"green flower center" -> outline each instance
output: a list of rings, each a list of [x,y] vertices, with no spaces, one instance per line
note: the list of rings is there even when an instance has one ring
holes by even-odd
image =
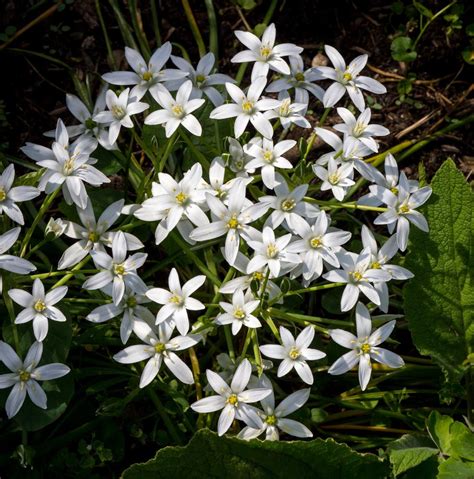
[[[122,107],[118,105],[113,105],[111,109],[111,111],[113,115],[116,119],[122,119],[125,115],[125,109]]]
[[[166,347],[164,343],[156,343],[154,346],[155,352],[159,354],[162,354],[166,349]]]
[[[182,117],[184,113],[184,110],[182,106],[177,104],[175,104],[171,109],[175,116],[180,117]]]
[[[92,118],[88,118],[85,122],[85,124],[86,128],[90,130],[94,129],[97,125],[97,124]]]
[[[35,311],[42,313],[46,308],[47,307],[44,301],[40,299],[35,302],[34,307]]]
[[[99,240],[100,236],[94,231],[90,231],[88,235],[88,240],[94,243],[95,243]]]
[[[204,75],[200,74],[198,75],[197,75],[196,79],[197,83],[201,83],[205,81],[205,79],[206,79]]]
[[[0,188],[0,201],[4,201],[6,199],[7,195],[4,189],[2,188]]]
[[[273,426],[277,424],[277,419],[275,415],[270,415],[266,417],[265,421],[268,425]]]
[[[239,223],[235,214],[234,213],[227,223],[227,227],[230,229],[236,229],[239,227]]]
[[[175,196],[175,198],[178,204],[182,205],[186,200],[188,197],[185,193],[181,192]]]
[[[340,178],[338,173],[334,173],[328,176],[328,182],[333,185],[336,185],[339,181]]]
[[[266,250],[267,256],[267,257],[271,258],[275,258],[278,255],[279,251],[276,245],[275,244],[271,244],[269,245],[268,245]]]
[[[367,343],[365,343],[360,346],[360,348],[361,352],[365,354],[370,353],[371,349],[371,346]]]
[[[393,187],[389,190],[395,195],[398,195],[399,191],[397,187]]]
[[[181,305],[183,301],[181,297],[179,295],[175,294],[173,295],[172,295],[170,299],[169,298],[170,303],[177,304],[177,305]]]
[[[295,78],[297,81],[301,81],[299,82],[305,81],[305,77],[303,72],[298,72],[299,73],[296,73]]]
[[[260,49],[260,54],[263,59],[267,59],[271,54],[272,53],[272,49],[270,47],[266,46],[262,46]]]
[[[296,204],[296,201],[293,199],[285,199],[281,204],[281,209],[284,211],[290,211],[295,208]]]
[[[371,268],[372,269],[381,269],[381,264],[378,262],[376,261],[372,263]]]
[[[253,273],[253,279],[257,281],[262,281],[264,277],[263,273],[258,271]]]
[[[398,210],[400,214],[405,214],[409,212],[410,211],[410,207],[409,209],[408,205],[401,205]]]
[[[127,300],[126,303],[128,307],[133,308],[137,305],[137,301],[135,297],[134,296],[130,296]]]
[[[124,268],[123,264],[115,264],[113,269],[115,274],[120,276],[125,274],[125,266]]]
[[[270,150],[265,150],[263,156],[263,158],[266,162],[271,163],[273,160],[273,152]]]
[[[31,375],[28,371],[22,370],[19,374],[19,378],[21,382],[26,382],[30,379]]]
[[[343,76],[343,79],[346,81],[350,81],[354,78],[352,76],[349,72],[345,72]]]
[[[355,272],[351,272],[350,274],[355,281],[357,282],[362,280],[363,279],[363,275],[360,272],[356,271]]]
[[[143,80],[148,82],[149,81],[153,78],[153,73],[149,71],[145,71],[142,76]]]

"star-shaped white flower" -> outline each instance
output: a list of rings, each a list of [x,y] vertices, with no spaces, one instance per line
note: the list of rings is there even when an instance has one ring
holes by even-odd
[[[365,390],[370,380],[372,370],[371,359],[392,368],[398,368],[404,365],[403,359],[399,355],[378,346],[389,337],[395,326],[396,320],[389,321],[379,328],[372,332],[372,323],[368,309],[362,303],[358,303],[356,310],[356,322],[357,336],[340,329],[329,330],[329,334],[334,341],[340,345],[351,350],[333,363],[327,372],[333,375],[339,375],[344,373],[359,365],[359,381],[361,389]]]
[[[139,387],[143,388],[150,384],[159,372],[163,362],[177,379],[186,384],[193,384],[194,380],[192,372],[188,366],[181,360],[175,352],[184,350],[194,346],[198,343],[201,337],[197,335],[181,336],[176,336],[172,338],[173,328],[169,324],[165,323],[160,324],[157,328],[157,335],[153,330],[146,322],[141,321],[136,323],[134,330],[135,334],[146,344],[133,345],[128,347],[113,356],[117,362],[124,364],[130,364],[146,360],[148,360],[141,375]]]
[[[52,320],[61,322],[65,322],[66,318],[62,312],[54,305],[63,299],[67,293],[69,287],[61,286],[51,290],[46,295],[43,283],[39,279],[35,279],[32,288],[32,294],[20,289],[12,289],[8,291],[9,296],[18,304],[24,308],[17,316],[15,320],[15,324],[23,324],[33,320],[33,329],[36,340],[40,342],[46,338],[49,327],[48,320]]]
[[[263,76],[259,76],[251,84],[246,95],[236,84],[226,82],[225,86],[234,103],[228,103],[215,108],[210,114],[210,119],[224,119],[236,117],[234,125],[234,132],[235,138],[239,138],[246,129],[249,121],[261,135],[269,139],[273,137],[273,129],[271,124],[267,118],[263,115],[263,111],[279,107],[280,103],[278,100],[270,99],[259,99],[266,85],[267,79]]]
[[[5,254],[14,244],[16,242],[21,231],[21,227],[16,227],[0,235],[0,269],[4,269],[4,270],[19,274],[28,274],[37,269],[36,266],[24,259],[10,254]],[[1,276],[0,278],[0,291],[1,289]]]
[[[30,186],[22,186],[12,187],[15,176],[15,172],[14,165],[10,163],[0,176],[0,215],[4,213],[15,222],[21,225],[24,225],[24,218],[20,208],[15,204],[17,203],[30,200],[38,196],[40,192],[36,187]]]
[[[164,86],[158,85],[151,91],[153,97],[162,108],[151,113],[145,118],[145,125],[154,125],[165,124],[166,137],[169,138],[177,130],[180,125],[184,126],[189,132],[196,136],[201,136],[202,132],[202,128],[198,120],[192,113],[199,108],[205,103],[205,99],[190,99],[193,87],[191,80],[187,80],[178,88],[175,100]]]
[[[23,362],[10,345],[0,340],[0,359],[11,372],[9,373],[0,375],[0,389],[4,389],[13,386],[6,400],[5,407],[8,418],[14,417],[20,410],[25,400],[27,394],[35,405],[43,409],[47,409],[47,398],[45,393],[38,382],[56,379],[64,376],[70,372],[70,368],[63,364],[57,363],[53,363],[37,367],[41,359],[43,348],[43,343],[39,342],[33,343]]]
[[[252,70],[251,79],[253,81],[260,76],[266,77],[270,68],[280,73],[290,75],[290,68],[282,57],[299,55],[304,49],[290,43],[275,45],[276,30],[274,22],[264,30],[261,40],[251,32],[237,31],[234,32],[237,37],[248,49],[238,53],[230,61],[234,63],[251,62],[255,62]]]
[[[232,334],[235,335],[241,330],[242,326],[246,326],[248,328],[256,328],[261,327],[261,323],[255,316],[251,314],[259,305],[259,300],[255,300],[251,293],[244,295],[243,291],[240,289],[234,292],[232,299],[232,303],[224,302],[218,303],[225,312],[218,315],[215,321],[218,325],[232,324]]]
[[[245,358],[237,368],[232,379],[230,386],[216,373],[210,370],[206,370],[206,375],[209,383],[217,395],[206,397],[191,404],[191,408],[198,413],[207,413],[217,411],[222,409],[218,423],[218,435],[221,436],[229,429],[234,419],[242,420],[251,422],[256,427],[262,427],[262,421],[248,404],[256,402],[271,394],[272,390],[265,388],[257,388],[245,390],[249,382],[252,371],[251,363]]]
[[[316,349],[309,348],[313,340],[315,332],[312,326],[307,327],[297,336],[296,340],[289,330],[282,326],[279,329],[282,342],[282,345],[273,344],[260,346],[260,350],[264,355],[273,359],[280,359],[282,360],[278,368],[277,376],[282,377],[295,368],[296,372],[305,383],[311,385],[314,381],[313,375],[307,361],[318,360],[324,358],[327,354]]]
[[[205,309],[205,306],[199,301],[191,297],[194,292],[204,284],[206,277],[203,275],[199,275],[189,280],[181,287],[181,285],[177,271],[174,267],[170,272],[168,280],[169,290],[161,288],[154,288],[150,289],[146,292],[146,296],[151,300],[159,304],[163,305],[159,311],[156,318],[156,324],[160,324],[169,319],[173,320],[180,334],[184,335],[188,333],[189,329],[189,319],[187,310],[196,311]]]

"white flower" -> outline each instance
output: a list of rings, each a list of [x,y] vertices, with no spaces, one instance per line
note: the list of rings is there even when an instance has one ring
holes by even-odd
[[[258,204],[252,205],[250,201],[246,199],[246,186],[245,181],[241,180],[234,183],[228,194],[227,206],[219,199],[209,194],[206,195],[207,203],[216,220],[206,225],[197,227],[190,235],[190,238],[196,241],[205,241],[226,235],[225,248],[224,255],[227,262],[232,265],[236,259],[240,243],[240,237],[247,234],[252,227],[248,225],[262,216],[266,212],[266,207],[262,204]]]
[[[297,336],[296,340],[289,330],[282,326],[279,329],[281,335],[282,345],[273,344],[260,346],[261,352],[266,356],[275,359],[281,359],[282,361],[278,367],[277,376],[282,377],[295,368],[296,372],[305,383],[311,385],[314,381],[312,372],[306,361],[318,360],[324,358],[326,354],[316,349],[310,349],[309,347],[314,337],[315,332],[312,326],[307,327]]]
[[[314,84],[314,81],[323,79],[321,75],[315,68],[305,70],[303,60],[300,55],[295,55],[289,57],[290,67],[290,74],[274,81],[267,87],[266,91],[277,93],[284,92],[294,88],[295,102],[296,103],[305,105],[304,111],[305,113],[309,103],[309,93],[315,96],[318,100],[322,101],[325,92],[322,88]]]
[[[399,184],[397,190],[397,194],[386,188],[375,185],[368,187],[373,194],[388,207],[388,211],[381,214],[375,219],[374,224],[386,224],[391,235],[396,228],[396,235],[399,249],[405,252],[408,242],[410,223],[412,223],[424,232],[429,232],[428,224],[424,216],[419,212],[415,210],[427,201],[431,195],[432,191],[429,185],[415,191],[411,188],[404,172],[401,172],[399,180]]]
[[[233,294],[239,289],[247,292],[251,290],[251,285],[252,281],[257,281],[260,290],[263,286],[263,281],[266,275],[268,268],[265,266],[249,275],[246,274],[248,264],[250,260],[240,252],[238,252],[235,262],[233,264],[233,268],[244,274],[224,283],[219,290],[222,294]],[[273,299],[281,294],[281,290],[276,283],[269,279],[266,286],[266,291],[269,295],[269,299]]]
[[[190,99],[201,98],[203,93],[207,96],[216,107],[222,104],[224,100],[220,92],[213,86],[218,85],[223,85],[227,82],[235,82],[232,78],[227,75],[217,73],[211,74],[215,63],[215,58],[213,53],[209,52],[200,59],[195,70],[191,64],[184,59],[176,56],[171,56],[171,60],[179,69],[187,74],[187,78],[192,82],[193,87]],[[167,82],[165,86],[170,89],[176,89],[186,80],[183,79],[170,82]]]
[[[191,223],[198,226],[206,225],[210,222],[201,207],[205,200],[205,193],[202,189],[202,166],[197,162],[192,168],[185,173],[183,179],[178,183],[169,174],[163,173],[158,174],[159,183],[153,183],[152,188],[153,197],[145,200],[141,207],[133,214],[138,218],[144,221],[151,221],[162,220],[158,225],[155,232],[156,244],[160,244],[176,226],[184,239],[189,242],[189,235],[193,227]]]
[[[311,281],[321,276],[323,269],[323,261],[334,267],[339,267],[339,261],[335,253],[338,251],[340,246],[349,241],[352,233],[332,228],[329,231],[329,220],[325,212],[321,211],[318,215],[314,224],[311,226],[301,217],[295,218],[292,224],[294,230],[301,239],[294,241],[287,246],[287,251],[300,254],[302,264],[302,270],[303,278],[307,281]]]
[[[112,247],[112,257],[105,252],[92,250],[90,253],[97,268],[102,270],[85,281],[82,287],[91,290],[100,289],[112,283],[113,284],[112,297],[115,305],[119,304],[124,295],[126,286],[133,292],[144,294],[147,289],[146,285],[138,275],[137,271],[144,263],[148,255],[144,253],[136,253],[127,258],[127,241],[123,232],[119,231],[113,238]]]
[[[51,235],[49,236],[51,236],[55,239],[59,238],[65,231],[67,227],[67,223],[61,219],[60,218],[56,219],[55,219],[51,217],[48,222],[45,228],[45,236]]]
[[[264,117],[269,120],[278,117],[284,130],[288,129],[293,123],[298,126],[304,128],[310,128],[311,126],[308,120],[303,116],[306,109],[306,105],[302,103],[292,103],[288,95],[279,94],[282,98],[279,106],[273,109],[268,110],[264,112]]]
[[[104,149],[111,150],[117,149],[117,145],[109,143],[109,134],[105,127],[93,120],[93,116],[106,109],[106,93],[107,89],[105,85],[100,91],[92,111],[76,96],[71,94],[66,94],[66,104],[69,111],[81,124],[66,127],[69,137],[73,138],[81,135],[87,137],[95,138]],[[43,134],[48,137],[55,137],[55,130],[49,130]]]
[[[137,323],[144,321],[149,324],[153,324],[155,319],[154,315],[149,309],[142,305],[151,301],[145,295],[126,290],[122,299],[117,306],[111,302],[97,307],[88,314],[86,319],[94,323],[101,323],[121,315],[120,332],[121,341],[125,344],[129,339],[132,331],[134,330]],[[111,296],[112,288],[108,287],[103,289]]]
[[[256,402],[271,394],[271,389],[263,388],[257,388],[245,390],[249,382],[252,370],[250,362],[245,358],[237,368],[234,375],[230,386],[216,373],[210,370],[206,370],[206,375],[209,383],[214,390],[218,395],[210,396],[197,401],[191,404],[191,408],[198,413],[207,413],[217,411],[222,409],[218,423],[218,435],[221,436],[229,429],[234,419],[249,421],[256,427],[262,427],[262,421],[257,415],[247,404]]]
[[[156,324],[161,324],[170,318],[174,321],[180,334],[185,335],[189,330],[189,320],[187,310],[196,311],[205,309],[205,306],[199,301],[191,297],[194,292],[204,284],[206,277],[203,275],[199,275],[189,280],[181,287],[181,285],[177,271],[174,267],[170,272],[168,280],[169,290],[161,288],[154,288],[150,289],[146,292],[146,296],[151,300],[159,304],[163,305],[158,312],[156,319]]]
[[[288,65],[281,57],[299,55],[304,49],[290,43],[275,45],[276,29],[273,22],[265,29],[261,40],[255,35],[249,32],[239,31],[234,32],[240,42],[244,44],[249,50],[245,50],[236,54],[230,61],[234,63],[251,62],[255,62],[252,71],[251,80],[254,81],[257,77],[262,76],[266,77],[270,68],[280,73],[290,75],[290,69]]]
[[[212,161],[209,170],[209,184],[203,180],[202,185],[202,190],[206,193],[216,196],[225,203],[227,200],[229,190],[236,181],[240,181],[237,177],[233,178],[226,182],[225,179],[226,168],[222,157],[215,157]],[[243,181],[247,184],[251,182],[252,178],[247,178]]]
[[[234,125],[234,132],[235,138],[239,138],[246,129],[249,122],[250,121],[257,131],[266,138],[272,138],[273,134],[273,129],[271,123],[264,116],[262,112],[273,108],[277,108],[280,104],[279,100],[267,99],[259,99],[266,85],[266,77],[260,76],[253,81],[246,94],[237,86],[231,83],[226,83],[225,86],[234,103],[230,103],[222,105],[214,109],[210,114],[210,119],[224,119],[236,117]]]
[[[136,85],[131,89],[130,97],[136,97],[139,101],[145,94],[145,93],[159,82],[175,80],[185,77],[187,73],[174,69],[162,69],[170,57],[172,48],[170,42],[166,42],[161,47],[156,50],[147,63],[139,52],[129,47],[125,47],[125,56],[130,67],[134,70],[133,72],[125,71],[118,71],[105,74],[101,77],[107,82],[116,85]]]
[[[200,336],[196,335],[182,336],[176,336],[172,338],[173,329],[168,323],[163,323],[158,326],[156,334],[148,324],[140,321],[135,324],[134,333],[146,344],[133,345],[126,348],[115,355],[114,358],[117,362],[124,364],[130,364],[149,359],[148,360],[142,372],[140,380],[139,387],[143,388],[150,384],[159,372],[163,362],[177,379],[186,384],[193,384],[194,380],[192,372],[188,366],[181,360],[175,352],[184,350],[194,346],[199,342]]]
[[[179,88],[176,94],[176,99],[174,99],[166,88],[160,85],[155,88],[151,91],[153,97],[163,109],[153,111],[145,119],[145,124],[150,125],[165,124],[166,137],[169,138],[177,130],[180,125],[184,126],[189,132],[196,136],[201,136],[202,132],[202,127],[192,112],[199,108],[205,103],[205,99],[189,99],[192,92],[192,81],[186,80]]]
[[[259,300],[255,300],[252,294],[248,294],[244,295],[243,291],[239,289],[234,292],[232,299],[232,303],[220,302],[219,304],[225,312],[218,315],[215,320],[216,324],[221,325],[232,324],[232,334],[235,335],[241,330],[242,326],[246,326],[248,328],[256,328],[261,327],[261,323],[255,316],[251,314],[259,305]]]
[[[378,292],[370,282],[390,281],[391,277],[390,274],[380,269],[371,268],[371,253],[369,248],[364,248],[359,255],[347,252],[340,252],[338,258],[343,269],[334,270],[330,271],[322,276],[329,281],[346,283],[341,300],[341,311],[348,311],[354,307],[359,297],[360,291],[371,301],[377,305],[381,304],[380,298]]]
[[[334,106],[342,97],[346,91],[357,108],[362,112],[365,107],[365,100],[360,88],[376,94],[386,93],[386,88],[379,82],[369,77],[358,75],[366,65],[368,57],[366,54],[358,56],[347,66],[344,59],[336,49],[328,45],[325,45],[325,51],[327,55],[335,68],[322,66],[317,68],[324,78],[335,81],[326,91],[323,98],[323,103],[326,108]]]
[[[24,402],[27,393],[33,403],[37,406],[43,409],[47,409],[47,398],[45,393],[37,381],[45,381],[59,378],[64,376],[70,372],[70,368],[65,365],[58,363],[54,363],[37,367],[41,359],[44,345],[40,342],[33,343],[28,352],[23,362],[14,350],[6,343],[0,340],[0,359],[11,372],[9,373],[0,375],[0,389],[4,389],[13,386],[5,403],[5,407],[8,418],[14,417],[20,410]]]
[[[390,274],[391,278],[398,280],[406,280],[415,276],[407,269],[400,266],[386,263],[398,252],[397,239],[395,235],[388,239],[379,250],[377,243],[371,231],[363,224],[361,232],[362,243],[364,248],[369,248],[371,255],[371,263],[370,268],[375,269],[380,269]],[[389,294],[387,285],[384,280],[383,282],[374,282],[374,286],[379,295],[381,303],[379,307],[384,312],[388,312],[389,300]]]
[[[383,174],[374,167],[370,169],[372,177],[370,181],[383,188],[388,189],[397,196],[398,192],[399,174],[398,165],[393,155],[389,153],[386,156],[384,162],[384,169],[385,175]],[[370,192],[368,194],[363,196],[358,199],[357,203],[362,205],[379,206],[383,204],[383,203],[374,193]],[[415,192],[419,187],[418,181],[414,180],[408,180],[408,184],[410,192],[411,193]]]
[[[355,184],[353,180],[353,165],[350,161],[339,166],[334,158],[330,157],[327,164],[327,169],[317,164],[313,165],[313,170],[316,176],[322,180],[321,191],[331,190],[335,198],[339,201],[343,201],[344,198],[349,187]]]
[[[62,120],[58,118],[55,140],[52,145],[52,151],[39,145],[28,144],[21,150],[31,158],[36,161],[38,165],[46,169],[40,180],[38,188],[48,194],[53,192],[62,185],[62,191],[67,204],[75,204],[81,208],[86,208],[88,197],[84,182],[94,186],[98,186],[111,181],[101,172],[92,165],[97,161],[89,156],[96,147],[96,141],[91,137],[83,136],[77,139],[73,144],[69,145],[69,136]]]
[[[129,94],[131,89],[127,88],[121,92],[118,97],[113,90],[107,90],[106,95],[106,104],[109,110],[97,113],[93,118],[94,121],[105,124],[109,129],[109,143],[114,144],[118,137],[122,126],[129,128],[133,128],[133,123],[130,117],[133,115],[141,113],[149,108],[149,104],[137,101],[135,97]]]
[[[334,129],[358,140],[374,152],[378,152],[378,143],[372,138],[375,136],[386,136],[391,132],[386,128],[377,124],[370,124],[371,114],[370,108],[366,108],[359,116],[356,120],[355,116],[347,109],[340,107],[336,110],[345,123],[333,125]]]
[[[84,209],[77,208],[77,213],[84,227],[71,221],[66,221],[65,235],[78,241],[66,249],[60,259],[58,265],[58,269],[66,269],[78,263],[89,254],[90,250],[106,252],[104,246],[111,246],[114,237],[116,233],[108,231],[120,215],[124,204],[124,200],[119,200],[109,205],[102,213],[97,221],[96,220],[90,199]],[[125,232],[125,236],[128,250],[136,250],[144,247],[141,241],[133,235]]]
[[[252,169],[261,168],[262,181],[268,189],[273,189],[275,186],[275,168],[292,169],[293,167],[292,163],[282,156],[286,152],[293,148],[296,144],[296,140],[284,140],[275,144],[273,141],[263,138],[261,144],[255,144],[250,147],[248,152],[254,159],[249,162],[247,166]]]
[[[4,269],[4,270],[19,274],[28,274],[37,269],[32,263],[22,258],[13,255],[3,254],[10,249],[14,244],[16,242],[21,231],[21,227],[16,227],[0,235],[0,269]],[[1,277],[0,279],[0,285],[1,283]]]
[[[229,153],[230,157],[229,164],[230,169],[235,173],[237,177],[241,177],[248,178],[249,174],[253,174],[254,170],[249,169],[247,165],[252,158],[248,153],[248,146],[252,144],[258,139],[254,139],[243,147],[235,138],[228,137],[229,147]]]
[[[21,225],[24,225],[24,218],[20,208],[15,204],[18,202],[28,201],[38,196],[40,192],[36,187],[28,186],[22,186],[12,187],[15,176],[14,164],[10,164],[3,172],[0,176],[0,215],[4,213],[15,222]]]
[[[279,276],[283,267],[289,265],[297,265],[300,261],[298,254],[288,252],[287,248],[292,236],[290,233],[276,239],[273,229],[269,227],[264,227],[261,240],[248,240],[247,243],[255,252],[247,267],[247,273],[252,273],[259,270],[267,265],[271,273],[274,278]]]
[[[401,357],[394,353],[378,346],[389,337],[395,326],[396,320],[390,321],[379,328],[372,332],[372,324],[368,310],[362,303],[358,303],[356,310],[356,322],[357,336],[340,329],[329,330],[329,334],[334,341],[340,345],[351,350],[333,363],[327,372],[333,375],[340,375],[350,370],[359,364],[359,381],[361,389],[365,390],[370,380],[372,368],[371,363],[371,359],[392,368],[398,368],[403,366],[404,362]]]
[[[270,395],[260,401],[263,411],[258,409],[256,411],[263,421],[263,426],[258,429],[247,426],[241,430],[237,437],[246,440],[255,439],[265,433],[265,440],[275,441],[279,440],[279,430],[292,436],[303,438],[313,437],[312,432],[300,422],[285,417],[302,407],[307,401],[311,390],[307,388],[292,393],[283,400],[275,408],[275,399],[273,391]],[[263,374],[258,383],[263,387],[272,388],[270,380]]]
[[[304,217],[311,218],[317,216],[319,209],[307,202],[302,201],[307,192],[308,188],[307,184],[296,186],[291,192],[286,181],[280,174],[276,173],[275,177],[276,181],[274,189],[275,196],[263,196],[258,199],[269,208],[274,210],[266,221],[265,226],[271,226],[274,230],[285,221],[289,229],[293,230],[292,221],[296,217],[300,218]]]
[[[40,279],[35,279],[32,288],[32,294],[20,289],[12,289],[7,292],[12,300],[24,308],[17,316],[15,320],[15,324],[23,324],[33,320],[33,329],[36,340],[40,342],[44,340],[48,332],[48,320],[52,320],[61,322],[65,322],[66,318],[62,312],[54,305],[63,299],[67,293],[69,287],[61,286],[53,289],[46,294],[43,284]]]

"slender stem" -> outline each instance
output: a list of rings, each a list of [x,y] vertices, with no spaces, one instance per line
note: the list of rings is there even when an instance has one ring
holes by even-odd
[[[116,62],[113,53],[110,40],[108,34],[107,28],[106,28],[102,13],[100,6],[100,0],[95,0],[95,5],[97,14],[99,21],[103,34],[106,47],[108,54],[109,63],[115,71],[117,67]]]
[[[188,0],[181,0],[183,8],[193,35],[197,45],[200,57],[204,56],[206,52],[206,48],[200,31],[189,2]]]
[[[305,201],[310,203],[314,203],[322,206],[322,209],[357,209],[367,211],[385,212],[388,209],[385,207],[376,207],[370,206],[360,205],[354,202],[352,203],[332,203],[331,201],[317,200],[309,197],[305,197]]]
[[[151,6],[152,18],[153,28],[155,36],[156,42],[156,46],[159,47],[162,45],[160,30],[159,25],[159,21],[157,13],[156,0],[151,0]]]
[[[303,156],[303,161],[306,161],[307,157],[310,152],[317,137],[317,135],[313,130],[313,133],[311,134],[307,143],[307,147],[305,152]],[[318,126],[321,127],[323,126],[331,109],[331,107],[327,107],[324,111],[318,123]]]
[[[149,387],[147,390],[149,396],[156,408],[158,413],[162,419],[170,435],[174,441],[178,444],[182,444],[182,440],[169,416],[164,407],[161,401],[157,395],[154,390]]]
[[[183,130],[183,128],[180,128],[179,133],[181,137],[185,142],[188,146],[193,154],[197,157],[202,164],[203,166],[207,166],[209,169],[209,161],[204,154],[199,151],[193,143],[191,139],[189,137]]]
[[[189,351],[189,355],[195,383],[196,391],[196,396],[197,400],[198,400],[202,398],[202,387],[200,381],[200,368],[198,359],[194,348],[192,347],[187,351]]]
[[[229,353],[229,357],[233,360],[235,360],[235,352],[233,344],[233,341],[231,332],[230,325],[224,325],[223,327],[227,346]]]
[[[300,294],[310,293],[311,292],[323,290],[330,289],[337,287],[343,286],[346,284],[344,283],[329,283],[327,284],[314,286],[307,288],[291,291],[285,294],[284,296],[290,296]]]
[[[34,231],[36,227],[43,217],[51,205],[57,195],[59,191],[59,188],[47,195],[38,213],[34,219],[32,224],[26,234],[24,239],[22,243],[20,256],[23,257],[25,256],[28,245]]]
[[[53,285],[51,289],[52,289],[56,288],[65,284],[76,274],[79,272],[84,273],[86,272],[84,270],[80,271],[82,267],[88,263],[91,257],[87,256],[83,260],[74,267],[72,268],[71,272],[62,278]]]
[[[218,32],[216,12],[214,7],[213,0],[205,0],[205,3],[209,20],[209,28],[210,32],[209,35],[209,49],[214,55],[217,64],[218,58]]]
[[[426,23],[421,29],[419,34],[413,44],[412,49],[415,50],[418,43],[421,39],[424,33],[430,24],[437,18],[441,15],[453,5],[455,4],[457,0],[455,0],[443,8],[430,18]]]
[[[144,60],[148,61],[151,55],[151,52],[149,47],[149,43],[146,37],[140,15],[136,0],[128,0],[129,9],[133,28],[137,36],[138,41],[140,45],[141,51],[144,56]]]
[[[159,164],[157,173],[163,171],[167,161],[177,140],[178,131],[175,131],[171,137],[168,141],[167,145]]]
[[[252,329],[252,337],[253,347],[254,357],[256,362],[258,374],[259,377],[262,374],[263,370],[262,359],[259,347],[258,336],[256,328]]]

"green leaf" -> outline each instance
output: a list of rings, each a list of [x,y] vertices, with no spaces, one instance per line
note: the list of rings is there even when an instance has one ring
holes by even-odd
[[[430,19],[433,17],[433,12],[428,8],[421,3],[415,0],[413,0],[413,3],[416,9],[424,16]]]
[[[451,383],[458,383],[467,368],[465,361],[474,346],[474,324],[472,320],[474,305],[474,286],[472,282],[472,271],[474,271],[474,260],[472,234],[474,230],[473,195],[463,175],[456,167],[452,160],[447,160],[441,167],[432,181],[433,194],[428,204],[422,209],[430,227],[429,235],[415,228],[411,229],[412,246],[404,264],[416,276],[404,287],[404,306],[407,319],[414,343],[421,354],[430,355],[442,368]]]
[[[404,62],[410,62],[415,60],[417,56],[417,52],[413,50],[413,43],[410,37],[403,36],[399,36],[393,40],[391,44],[391,48],[392,58],[397,61]]]
[[[450,429],[454,422],[452,418],[448,416],[442,415],[437,411],[433,411],[429,416],[427,420],[427,428],[431,438],[440,450],[445,454],[451,455],[451,440]]]
[[[453,458],[450,458],[443,462],[439,465],[437,479],[472,479],[474,476],[474,463],[472,462],[467,463]]]
[[[472,461],[474,461],[474,435],[470,431],[466,430],[452,439],[451,446],[452,446],[453,454],[462,458]]]
[[[291,478],[289,477],[326,479],[366,477],[381,478],[388,476],[388,466],[374,455],[357,453],[345,445],[337,443],[331,439],[317,439],[310,441],[275,442],[254,440],[247,442],[231,437],[220,437],[208,430],[200,430],[186,447],[168,447],[159,451],[155,458],[143,464],[136,464],[128,468],[122,475],[122,479],[178,479],[185,478],[190,479],[207,477],[241,479]]]
[[[389,444],[388,448],[389,458],[392,465],[392,470],[395,476],[397,476],[410,469],[417,466],[434,455],[438,454],[438,450],[432,440],[426,436],[407,434]]]

